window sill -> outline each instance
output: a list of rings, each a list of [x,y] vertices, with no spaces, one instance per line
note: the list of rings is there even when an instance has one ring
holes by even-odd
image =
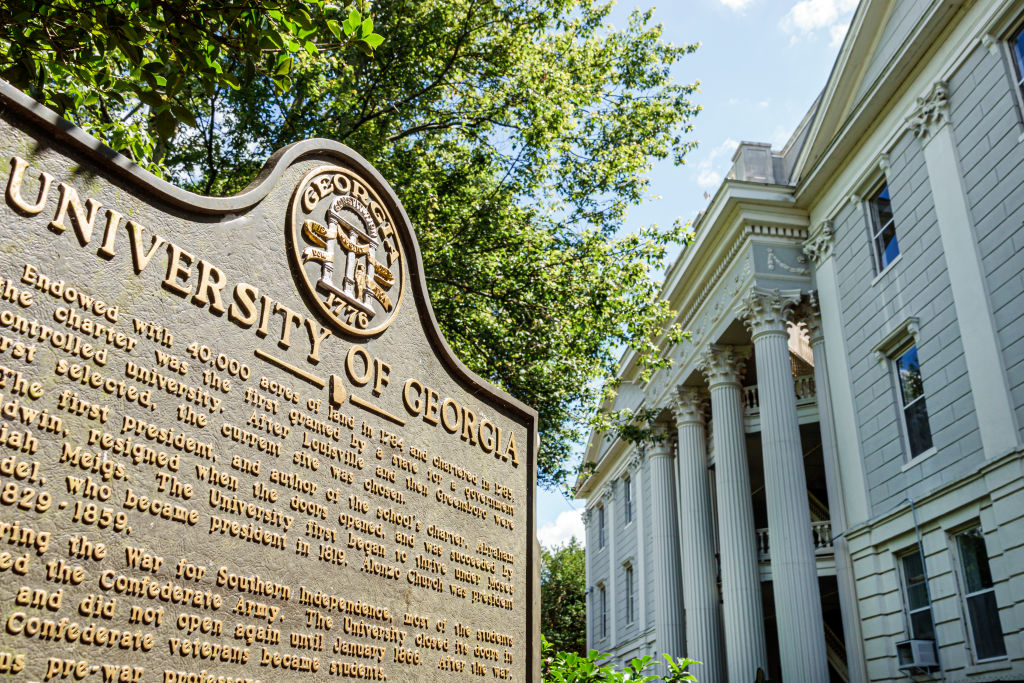
[[[922,453],[906,463],[901,468],[901,472],[905,472],[910,469],[936,454],[937,450],[933,445],[933,447],[923,452]]]
[[[880,272],[875,276],[871,282],[871,286],[873,286],[897,264],[901,261],[902,257],[902,253],[899,253],[896,258],[892,261]]]
[[[983,675],[1010,669],[1013,665],[1007,656],[996,659],[988,659],[968,666],[965,671],[968,676],[977,675]]]

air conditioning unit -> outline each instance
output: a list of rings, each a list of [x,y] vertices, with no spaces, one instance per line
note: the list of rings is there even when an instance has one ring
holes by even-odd
[[[900,669],[927,669],[938,668],[937,654],[934,640],[912,639],[896,643],[897,656]]]

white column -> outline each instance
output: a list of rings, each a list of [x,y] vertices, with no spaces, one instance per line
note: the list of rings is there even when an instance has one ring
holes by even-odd
[[[616,584],[617,572],[615,548],[615,528],[616,528],[614,511],[615,485],[615,480],[611,480],[608,484],[603,498],[605,507],[606,525],[608,536],[608,589],[609,649],[613,650],[618,646],[617,633],[617,617]]]
[[[757,550],[743,417],[740,379],[744,361],[749,357],[749,347],[713,346],[700,358],[700,366],[710,386],[715,454],[717,506],[718,511],[726,667],[730,683],[742,683],[755,680],[758,669],[768,672]]]
[[[824,333],[820,317],[816,293],[812,293],[809,301],[802,311],[804,319],[807,324],[813,356],[817,406],[822,443],[822,448],[837,580],[847,659],[849,680],[855,683],[866,683],[865,656],[860,629],[859,606],[856,593],[852,562],[844,533],[848,527],[843,482],[839,462],[839,455],[831,397],[831,391]]]
[[[653,517],[652,524],[653,537],[655,589],[655,622],[658,651],[675,657],[684,655],[683,613],[676,497],[672,448],[669,441],[662,432],[662,440],[648,447]]]
[[[786,316],[800,300],[800,290],[770,291],[754,288],[740,304],[740,314],[751,331],[754,342],[761,423],[762,454],[768,515],[772,579],[783,680],[810,683],[827,683],[829,679],[824,629],[806,482],[786,324]]]
[[[918,107],[910,121],[910,128],[921,141],[951,288],[983,449],[987,458],[997,458],[1020,447],[1019,429],[1009,388],[1002,349],[996,331],[988,285],[980,255],[953,130],[948,117],[948,90],[945,82],[938,81],[927,97],[918,98]]]
[[[831,221],[824,221],[804,246],[804,253],[813,260],[815,285],[820,306],[820,320],[825,339],[824,344],[831,362],[828,374],[837,381],[830,383],[830,397],[834,418],[833,424],[838,445],[838,457],[848,525],[867,521],[869,517],[866,477],[863,466],[864,460],[850,377],[849,364],[837,282],[836,267],[832,252],[834,231]]]
[[[647,628],[647,615],[645,559],[646,553],[645,519],[643,502],[644,488],[642,475],[643,471],[642,464],[644,459],[636,452],[629,461],[628,466],[632,474],[633,490],[633,515],[636,523],[637,541],[637,570],[635,574],[635,579],[637,583],[638,633],[643,634]]]
[[[585,538],[585,595],[586,599],[585,608],[586,615],[585,622],[585,637],[586,647],[588,651],[593,648],[594,636],[592,623],[593,617],[596,612],[592,582],[593,571],[591,567],[592,561],[591,557],[594,549],[589,542],[589,538]],[[592,517],[591,509],[588,505],[581,514],[585,528],[585,537],[589,537],[590,533],[589,521]]]
[[[722,627],[720,618],[710,486],[707,468],[707,446],[704,417],[707,396],[704,391],[685,387],[680,392],[673,407],[678,437],[679,499],[683,553],[683,591],[686,633],[686,655],[703,663],[690,670],[702,683],[724,683],[722,667]]]

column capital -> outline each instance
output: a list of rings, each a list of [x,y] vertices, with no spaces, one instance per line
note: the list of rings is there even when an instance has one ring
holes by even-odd
[[[584,525],[587,526],[589,523],[591,515],[591,507],[586,507],[582,512],[581,516]]]
[[[740,302],[737,313],[751,333],[754,339],[766,334],[787,334],[786,323],[793,309],[801,300],[801,291],[797,289],[790,290],[768,289],[753,287]]]
[[[932,137],[949,119],[949,96],[948,85],[946,81],[940,80],[935,82],[927,95],[917,98],[915,109],[906,120],[906,127],[922,142],[927,143]]]
[[[718,345],[713,344],[698,358],[698,366],[704,375],[710,388],[724,384],[732,384],[739,385],[743,375],[746,362],[751,357],[751,348],[747,346]]]
[[[643,456],[640,450],[636,450],[629,459],[627,463],[627,469],[631,472],[635,472],[639,470],[643,461]]]
[[[817,290],[812,290],[803,301],[797,310],[797,315],[807,327],[810,343],[812,347],[824,340],[824,332],[820,312],[820,305]]]
[[[660,424],[656,424],[651,426],[651,432],[656,440],[649,444],[646,449],[646,456],[649,458],[662,457],[670,457],[673,455],[672,446],[666,425]]]
[[[708,400],[707,392],[702,389],[694,387],[681,387],[675,396],[671,407],[672,413],[676,421],[677,429],[681,424],[694,423],[703,423],[705,410]]]
[[[805,241],[803,247],[803,252],[813,263],[817,267],[831,257],[833,248],[834,225],[832,220],[825,220],[814,236]]]

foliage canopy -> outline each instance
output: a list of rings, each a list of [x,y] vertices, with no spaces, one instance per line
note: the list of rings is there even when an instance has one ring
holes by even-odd
[[[689,99],[697,85],[674,83],[669,69],[697,46],[667,44],[650,11],[634,11],[621,29],[609,25],[610,3],[589,0],[375,0],[369,34],[361,14],[358,25],[339,26],[349,11],[320,0],[287,3],[270,0],[239,0],[223,5],[207,0],[40,0],[39,5],[89,9],[70,47],[22,14],[0,28],[12,57],[0,63],[4,76],[117,148],[128,146],[137,160],[206,195],[238,192],[274,150],[301,138],[326,137],[348,144],[374,164],[396,189],[416,228],[436,316],[453,350],[471,369],[540,411],[539,484],[566,483],[573,449],[593,423],[622,347],[634,348],[648,368],[665,363],[656,340],[673,316],[649,275],[662,267],[666,246],[686,238],[681,224],[619,236],[625,211],[645,196],[652,159],[672,158],[679,163],[694,143],[685,138],[698,108]],[[202,8],[174,22],[167,8]],[[23,56],[31,40],[47,40],[49,48]],[[339,50],[343,43],[374,51]],[[145,30],[125,18],[140,17]],[[677,329],[660,343],[679,338]]]
[[[541,631],[554,648],[560,651],[586,656],[585,551],[574,536],[567,545],[551,549],[542,548],[541,567]]]

